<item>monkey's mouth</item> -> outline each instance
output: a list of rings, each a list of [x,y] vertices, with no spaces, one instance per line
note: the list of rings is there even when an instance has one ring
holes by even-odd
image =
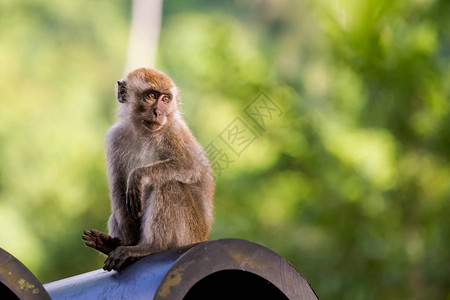
[[[153,121],[143,120],[142,122],[145,128],[146,128],[151,131],[155,131],[159,129],[162,125],[161,123]]]

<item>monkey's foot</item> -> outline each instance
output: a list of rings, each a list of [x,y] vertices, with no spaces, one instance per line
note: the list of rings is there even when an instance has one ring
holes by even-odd
[[[96,230],[84,230],[82,238],[85,242],[86,245],[99,251],[104,254],[108,255],[118,247],[122,245],[122,241],[118,238],[114,238],[109,235]]]
[[[119,270],[123,268],[133,262],[141,258],[155,253],[150,245],[144,245],[126,246],[120,246],[118,247],[108,255],[108,257],[105,262],[103,269],[108,271],[115,270]]]
[[[104,265],[103,269],[108,271],[115,270],[119,270],[123,267],[127,265],[132,261],[133,257],[129,247],[125,246],[119,246],[113,251],[108,255],[108,257],[105,262]]]

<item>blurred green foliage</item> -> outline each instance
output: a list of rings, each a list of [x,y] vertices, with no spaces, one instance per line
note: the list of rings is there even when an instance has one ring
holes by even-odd
[[[184,117],[203,146],[212,142],[226,152],[233,162],[217,176],[215,222],[211,238],[236,237],[258,242],[283,255],[304,275],[322,299],[450,299],[450,117],[450,2],[444,0],[380,1],[337,0],[333,1],[244,0],[236,1],[165,1],[157,68],[167,72],[182,89]],[[4,1],[0,2],[0,226],[0,246],[13,254],[32,270],[43,283],[100,268],[104,258],[84,246],[80,238],[83,229],[96,228],[104,231],[110,210],[105,171],[103,134],[114,121],[116,103],[113,90],[114,82],[122,76],[127,47],[130,18],[130,1]],[[238,116],[258,137],[238,156],[230,151],[219,135]],[[267,119],[267,127],[262,131],[244,110],[262,90],[284,111],[281,117]]]

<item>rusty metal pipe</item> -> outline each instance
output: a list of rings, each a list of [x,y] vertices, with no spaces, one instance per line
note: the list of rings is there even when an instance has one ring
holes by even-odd
[[[31,271],[27,268],[18,260],[2,248],[0,248],[0,299],[42,300],[51,300],[47,292],[37,278],[33,275]]]
[[[307,300],[318,299],[316,295],[306,280],[283,258],[274,252],[260,245],[248,241],[237,239],[221,239],[201,243],[167,251],[149,256],[139,260],[120,271],[109,272],[101,270],[94,271],[46,284],[43,286],[53,300],[64,299],[152,299],[156,300],[171,299],[215,299],[219,298],[242,299],[284,299]]]

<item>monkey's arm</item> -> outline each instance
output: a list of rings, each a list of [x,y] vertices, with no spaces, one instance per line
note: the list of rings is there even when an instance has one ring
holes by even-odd
[[[125,172],[118,165],[113,162],[110,162],[108,170],[108,176],[110,189],[111,207],[111,216],[108,225],[110,235],[114,237],[121,237],[123,245],[132,245],[137,243],[139,239],[140,224],[139,220],[141,213],[141,198],[137,196],[131,203],[134,208],[135,206],[134,214],[129,214],[129,209],[130,203],[128,203],[127,190],[127,181],[123,175]],[[139,195],[140,190],[130,189]]]
[[[155,185],[159,186],[166,182],[175,180],[181,182],[189,184],[197,181],[200,179],[201,173],[187,163],[182,161],[176,161],[172,159],[165,159],[144,167],[136,168],[130,175],[127,182],[126,203],[127,209],[127,213],[135,219],[141,218],[142,212],[142,195],[144,187],[148,185]]]
[[[138,168],[133,171],[130,177],[134,177],[133,179],[146,185],[151,184],[156,185],[160,185],[166,182],[175,180],[183,183],[190,184],[197,182],[201,176],[201,172],[191,161],[183,160],[166,159],[159,161],[147,166]]]

